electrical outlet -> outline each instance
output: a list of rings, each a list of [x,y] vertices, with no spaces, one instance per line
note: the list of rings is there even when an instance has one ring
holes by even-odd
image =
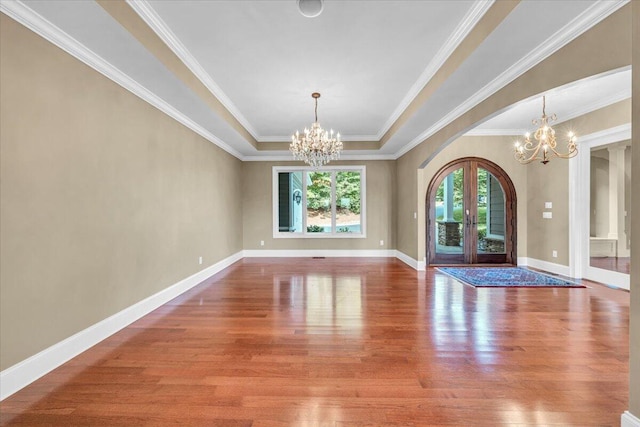
[[[553,258],[557,258],[558,256],[558,254],[556,250],[553,250],[552,252],[552,256]]]
[[[384,240],[380,240],[380,246],[383,246],[384,244]]]
[[[202,265],[203,261],[203,259],[201,255],[199,258],[199,264]]]
[[[264,246],[264,240],[261,240],[260,242],[260,246]]]
[[[552,212],[548,211],[550,212],[543,212],[542,218],[543,217],[545,219],[552,219]]]

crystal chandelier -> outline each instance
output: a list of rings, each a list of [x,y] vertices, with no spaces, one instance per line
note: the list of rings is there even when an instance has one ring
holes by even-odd
[[[532,120],[533,126],[539,126],[533,135],[533,141],[530,133],[526,133],[524,139],[524,143],[517,141],[514,148],[514,157],[522,164],[527,164],[539,159],[544,164],[548,163],[551,155],[564,159],[568,159],[577,155],[577,138],[573,132],[568,132],[567,147],[567,153],[562,153],[557,150],[557,144],[554,129],[548,124],[557,120],[557,115],[547,116],[545,112],[545,97],[543,96],[542,118]]]
[[[343,146],[338,132],[335,137],[333,130],[327,131],[323,130],[318,122],[317,115],[317,104],[320,93],[315,92],[311,95],[315,100],[315,120],[310,129],[305,128],[302,134],[297,131],[292,137],[292,141],[290,145],[290,149],[295,160],[301,160],[315,168],[322,166],[333,160],[339,159]]]

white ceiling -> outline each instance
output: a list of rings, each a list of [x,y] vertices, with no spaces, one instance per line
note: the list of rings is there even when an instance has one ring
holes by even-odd
[[[308,126],[314,118],[311,92],[320,92],[319,119],[354,139],[375,140],[385,123],[458,24],[473,5],[473,1],[423,2],[398,2],[380,1],[364,2],[327,2],[321,15],[316,18],[305,18],[299,12],[294,1],[190,2],[187,8],[183,2],[160,0],[149,2],[152,8],[217,84],[253,129],[256,139],[288,140],[293,129]]]
[[[138,0],[127,2],[222,103],[257,141],[287,141],[291,133],[313,122],[313,91],[321,92],[318,115],[322,126],[340,131],[344,140],[378,141],[490,7],[492,1],[419,1],[415,0],[325,1],[323,13],[317,18],[302,17],[294,0],[266,1]],[[285,154],[259,150],[183,82],[98,4],[92,1],[26,0],[0,3],[0,9],[31,28],[238,157],[248,160]],[[379,150],[347,151],[353,156],[398,157],[620,7],[627,1],[521,1],[513,11],[415,112]],[[592,79],[549,94],[548,111],[557,113],[561,120],[591,105],[596,109],[630,95],[630,72],[622,72],[598,79]],[[540,113],[539,99],[531,99],[480,125],[475,132],[500,134],[520,130]]]
[[[540,117],[542,112],[542,95],[546,95],[546,112],[549,116],[555,113],[558,119],[557,123],[563,122],[611,104],[631,97],[631,69],[625,69],[602,76],[587,79],[570,84],[520,102],[510,107],[505,111],[484,122],[467,133],[471,135],[519,135],[529,131],[533,128],[531,121]]]

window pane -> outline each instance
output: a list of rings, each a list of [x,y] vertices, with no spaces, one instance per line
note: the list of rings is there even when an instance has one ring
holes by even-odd
[[[297,168],[293,171],[284,168],[274,167],[274,195],[273,217],[274,223],[274,237],[280,238],[295,237],[354,237],[364,237],[365,219],[365,167],[334,170],[327,168],[313,170],[309,168]]]
[[[342,171],[336,173],[336,228],[338,233],[361,233],[361,175],[359,171]]]
[[[331,183],[331,172],[325,172],[309,171],[307,175],[307,232],[320,233],[332,233]]]
[[[287,233],[292,232],[302,232],[302,172],[280,172],[278,175],[278,228],[279,232]]]

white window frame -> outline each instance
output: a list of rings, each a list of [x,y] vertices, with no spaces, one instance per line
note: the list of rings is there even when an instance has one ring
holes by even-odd
[[[300,166],[273,166],[272,171],[272,227],[274,239],[285,238],[366,238],[366,166],[362,165],[356,166],[337,166],[316,168]],[[336,232],[326,233],[306,232],[307,223],[306,206],[307,206],[306,187],[302,190],[302,199],[301,203],[304,208],[302,218],[303,219],[302,232],[292,232],[288,233],[279,231],[278,202],[279,204],[278,189],[278,174],[285,172],[303,172],[302,182],[306,185],[308,172],[328,172],[332,173],[331,186],[332,230],[336,229],[336,187],[335,173],[345,171],[354,171],[360,173],[360,204],[360,225],[361,233],[345,232],[340,233]]]

